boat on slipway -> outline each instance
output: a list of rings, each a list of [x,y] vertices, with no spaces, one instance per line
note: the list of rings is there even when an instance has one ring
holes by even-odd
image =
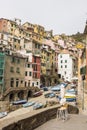
[[[0,112],[0,118],[2,118],[6,116],[7,116],[7,112]]]
[[[35,101],[30,101],[22,105],[24,108],[32,106],[35,104]]]

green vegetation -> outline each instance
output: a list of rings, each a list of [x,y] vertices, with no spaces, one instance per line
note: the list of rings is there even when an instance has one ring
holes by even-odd
[[[70,37],[74,38],[76,42],[84,42],[85,38],[85,35],[82,33],[78,32],[78,33],[71,35]]]

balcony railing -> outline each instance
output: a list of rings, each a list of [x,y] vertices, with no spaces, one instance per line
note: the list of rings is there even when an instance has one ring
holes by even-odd
[[[49,64],[46,65],[46,70],[50,70],[51,69],[51,65]]]
[[[33,53],[33,55],[37,55],[41,56],[41,51],[39,50],[34,50]]]

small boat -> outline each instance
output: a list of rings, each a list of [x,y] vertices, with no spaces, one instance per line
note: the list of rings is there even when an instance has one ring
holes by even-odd
[[[61,87],[60,89],[60,85],[56,86],[55,86],[51,88],[51,91],[60,91]]]
[[[66,88],[68,84],[66,83],[61,83],[57,85],[52,87],[51,90],[52,91],[60,91],[62,86],[64,86],[64,88]]]
[[[0,112],[0,118],[2,118],[6,116],[7,116],[7,112]]]
[[[39,97],[38,96],[42,95],[42,92],[40,91],[36,92],[32,95],[35,97]]]
[[[44,96],[46,97],[44,98],[48,98],[51,97],[49,98],[55,97],[55,94],[52,92],[48,93],[47,92]]]
[[[35,104],[35,101],[30,101],[24,104],[23,105],[24,108],[29,107]]]
[[[41,103],[35,103],[33,106],[33,110],[39,109],[43,107],[43,104]]]
[[[67,92],[64,97],[65,98],[76,98],[76,95],[71,93]]]
[[[55,97],[55,94],[54,93],[50,93],[49,96],[51,98]]]
[[[72,89],[67,90],[67,92],[72,94],[76,94],[76,90],[72,88]]]
[[[65,99],[66,97],[66,102],[76,102],[76,95],[69,92],[67,92],[64,97]]]
[[[20,100],[12,102],[13,106],[14,105],[24,104],[27,103],[27,100]]]
[[[66,98],[66,102],[74,102],[75,101],[76,103],[76,98]]]
[[[66,102],[76,102],[76,97],[66,97],[68,98],[63,97],[66,99]],[[59,96],[57,97],[60,102],[61,98],[61,97]]]
[[[68,83],[61,83],[58,85],[63,85],[65,89],[68,85]]]
[[[43,91],[48,91],[48,87],[43,87]]]

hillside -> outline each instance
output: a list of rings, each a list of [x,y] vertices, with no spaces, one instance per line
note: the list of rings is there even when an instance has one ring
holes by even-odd
[[[78,32],[77,34],[74,34],[69,37],[75,38],[74,39],[78,42],[84,42],[85,39],[85,35],[83,34]]]

